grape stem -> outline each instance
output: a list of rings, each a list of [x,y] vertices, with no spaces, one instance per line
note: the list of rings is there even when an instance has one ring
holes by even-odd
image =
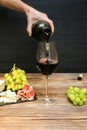
[[[11,70],[11,72],[16,69],[17,69],[16,64],[14,64]]]

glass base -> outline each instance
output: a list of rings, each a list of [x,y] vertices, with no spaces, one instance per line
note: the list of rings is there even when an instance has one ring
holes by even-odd
[[[56,103],[55,99],[50,99],[47,95],[46,97],[42,99],[41,98],[39,102],[40,106],[46,106],[47,107],[55,105]]]

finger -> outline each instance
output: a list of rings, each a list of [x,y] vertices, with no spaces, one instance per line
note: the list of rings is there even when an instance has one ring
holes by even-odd
[[[45,19],[49,24],[51,28],[52,34],[53,34],[55,29],[53,21],[48,18],[46,19]]]
[[[49,21],[50,27],[51,25],[52,34],[53,34],[55,29],[54,26],[53,21]]]
[[[31,37],[32,33],[31,28],[31,24],[28,24],[26,30],[29,36]]]

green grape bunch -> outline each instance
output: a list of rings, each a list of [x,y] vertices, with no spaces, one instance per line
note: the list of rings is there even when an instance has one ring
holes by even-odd
[[[78,106],[82,106],[86,104],[87,100],[87,89],[85,88],[80,89],[79,87],[69,86],[69,88],[67,90],[67,95],[68,99],[72,102],[73,105]]]
[[[23,88],[24,86],[24,85],[28,84],[28,82],[25,71],[22,69],[16,67],[15,64],[14,65],[10,72],[9,73],[5,73],[4,76],[5,80],[6,90],[18,91],[19,90]]]

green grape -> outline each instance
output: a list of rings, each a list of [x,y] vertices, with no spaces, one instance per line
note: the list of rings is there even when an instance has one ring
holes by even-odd
[[[14,70],[11,72],[12,76],[17,75],[17,71],[15,70]]]
[[[73,90],[70,92],[73,94],[75,94],[75,91]]]
[[[76,98],[80,96],[79,95],[78,93],[75,93],[75,96]]]
[[[7,81],[5,81],[5,85],[8,86],[9,84],[9,82]]]
[[[10,86],[7,86],[7,90],[10,90]]]
[[[75,87],[71,86],[70,85],[69,90],[73,90],[74,88]]]
[[[80,91],[85,94],[86,92],[87,94],[87,89],[85,88],[81,89]]]
[[[17,83],[14,87],[15,90],[18,90],[18,86]]]
[[[72,102],[74,106],[77,106],[79,104],[75,101]]]
[[[81,100],[80,99],[79,106],[83,106],[85,103]]]
[[[16,84],[20,84],[21,80],[17,78],[15,81]]]
[[[25,71],[24,70],[20,71],[23,72],[21,73],[25,75]]]
[[[85,97],[81,100],[85,103],[87,102],[87,98]]]
[[[72,103],[72,104],[76,106],[77,105],[81,106],[85,104],[87,101],[87,97],[86,92],[87,94],[87,89],[86,88],[80,89],[79,87],[75,87],[71,86],[67,89],[67,96],[70,100]]]
[[[74,101],[75,99],[75,95],[71,94],[70,93],[69,97],[71,101]]]
[[[17,87],[18,90],[22,89],[22,85],[20,83]]]
[[[74,91],[75,93],[79,93],[80,89],[78,87],[74,87]]]
[[[77,103],[77,105],[80,101],[80,98],[78,97],[76,97],[75,100]]]
[[[16,80],[16,76],[14,74],[12,77],[12,80]]]
[[[16,90],[16,88],[15,87],[10,88],[13,89],[11,90],[15,92]]]
[[[71,92],[71,90],[69,88],[67,91],[67,94],[70,94]]]
[[[79,96],[82,100],[85,96],[85,94],[84,93],[80,91],[79,94]]]
[[[11,76],[9,74],[6,78],[6,80],[10,82],[11,80]]]
[[[21,75],[22,80],[25,80],[26,79],[26,75]]]
[[[5,73],[4,77],[7,78],[9,74],[7,73]]]
[[[12,91],[16,91],[23,88],[25,84],[28,84],[28,82],[25,71],[19,68],[18,68],[14,65],[10,72],[11,73],[5,73],[4,78],[5,76],[5,84],[7,87],[7,89],[11,89]]]

